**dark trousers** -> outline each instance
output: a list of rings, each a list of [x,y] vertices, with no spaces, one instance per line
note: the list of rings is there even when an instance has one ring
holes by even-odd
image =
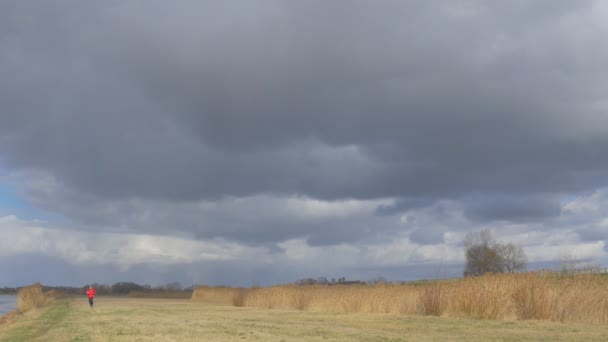
[[[90,307],[92,307],[94,303],[93,302],[93,298],[89,298],[88,300],[89,300]]]

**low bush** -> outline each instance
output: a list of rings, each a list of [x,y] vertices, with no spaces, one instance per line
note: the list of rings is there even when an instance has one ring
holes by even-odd
[[[46,292],[43,291],[43,287],[41,283],[36,283],[31,285],[20,288],[17,294],[17,306],[19,311],[23,313],[24,312],[47,305],[62,297],[64,295],[61,291],[53,290]]]

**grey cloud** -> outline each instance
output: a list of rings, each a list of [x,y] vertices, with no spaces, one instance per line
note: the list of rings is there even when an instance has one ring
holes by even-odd
[[[204,236],[223,236],[275,241],[307,233],[314,244],[333,243],[370,235],[368,223],[334,222],[315,227],[286,219],[266,226],[212,220],[216,228],[206,230],[197,223],[196,203],[263,194],[279,196],[301,195],[324,200],[398,198],[393,205],[378,207],[377,214],[389,216],[446,198],[466,201],[468,218],[477,220],[546,218],[557,215],[555,203],[537,202],[538,194],[575,193],[604,186],[608,180],[608,140],[605,110],[607,48],[602,16],[587,1],[431,2],[308,1],[304,2],[262,1],[236,5],[227,2],[185,1],[177,5],[164,2],[5,1],[0,6],[0,97],[1,109],[0,156],[11,173],[34,168],[57,178],[58,190],[29,196],[39,206],[62,214],[79,223],[125,225],[141,231],[143,224],[133,217],[144,216],[150,206],[128,206],[132,199],[172,204],[151,207],[168,213],[157,230],[181,230]],[[476,193],[502,194],[498,198],[469,202],[465,199]],[[597,23],[595,31],[580,27],[582,22]],[[421,241],[435,241],[419,232],[412,235]]]
[[[557,218],[561,213],[561,204],[553,198],[533,197],[512,197],[487,195],[471,198],[465,206],[464,214],[470,219],[476,221],[490,221],[501,220],[519,222],[540,221]]]
[[[177,264],[166,267],[153,264],[142,264],[133,266],[127,269],[114,265],[97,264],[84,266],[71,264],[61,259],[46,255],[38,254],[25,254],[14,257],[3,257],[0,263],[0,284],[11,287],[22,286],[42,281],[45,285],[56,286],[82,286],[93,283],[107,284],[111,285],[116,282],[127,281],[156,286],[161,285],[174,281],[178,281],[184,286],[203,284],[216,286],[221,285],[239,286],[268,285],[297,280],[298,275],[287,267],[279,266],[275,269],[240,261],[210,261],[202,263],[182,264]]]
[[[64,260],[52,256],[40,254],[25,253],[17,256],[3,256],[0,266],[0,283],[4,286],[14,287],[28,285],[37,282],[43,281],[45,285],[58,286],[82,286],[86,284],[96,282],[107,283],[112,280],[108,277],[104,277],[103,274],[109,274],[108,269],[113,268],[106,266],[94,266],[87,268],[76,266],[68,263]]]
[[[594,227],[592,228],[585,228],[577,230],[578,235],[580,236],[581,240],[586,242],[589,241],[596,241],[601,240],[608,241],[608,232],[605,227]]]
[[[393,235],[396,231],[400,231],[398,226],[389,220],[385,220],[368,217],[367,218],[342,220],[338,222],[328,222],[325,224],[308,227],[307,234],[307,243],[312,246],[320,246],[335,245],[343,243],[348,244],[363,242],[367,243],[381,239],[387,235]]]
[[[373,216],[374,203],[361,202],[355,205],[357,209],[348,209],[349,204],[341,202],[323,202],[318,205],[329,208],[316,213],[314,200],[307,198],[295,198],[275,196],[271,194],[251,197],[215,199],[211,201],[178,201],[134,199],[118,200],[105,200],[75,192],[66,191],[66,187],[55,183],[52,179],[39,174],[30,173],[19,178],[26,178],[29,183],[18,185],[22,190],[21,195],[35,206],[59,213],[70,219],[71,223],[63,223],[73,229],[93,231],[141,232],[145,233],[178,235],[201,239],[225,238],[231,240],[253,245],[264,245],[270,248],[276,243],[295,238],[307,238],[311,245],[326,245],[343,242],[368,241],[378,239],[400,229],[389,217]],[[333,210],[338,213],[346,210],[348,214],[333,214]]]
[[[393,215],[410,210],[411,209],[415,209],[432,205],[434,201],[429,199],[423,198],[400,198],[393,201],[393,203],[389,205],[381,205],[376,208],[376,215]]]
[[[439,244],[444,242],[443,233],[444,235],[444,229],[425,228],[421,228],[414,231],[410,236],[411,241],[420,244],[424,245],[429,244]]]
[[[372,6],[362,2],[329,4],[322,2],[295,4],[281,2],[252,6],[248,12],[228,4],[215,8],[208,3],[186,3],[182,6],[168,6],[153,1],[145,7],[117,3],[94,11],[87,5],[68,6],[66,11],[35,11],[27,5],[16,5],[11,17],[47,15],[33,31],[23,30],[28,23],[13,19],[3,56],[18,55],[4,72],[20,84],[21,103],[28,106],[31,98],[41,106],[24,109],[17,105],[10,107],[21,122],[4,152],[9,165],[48,168],[69,184],[106,196],[160,196],[188,198],[248,194],[266,191],[309,194],[321,198],[390,196],[407,194],[463,192],[468,188],[510,187],[519,184],[547,189],[572,185],[575,168],[606,168],[599,157],[607,152],[606,139],[571,141],[563,137],[571,113],[555,113],[555,102],[577,94],[570,108],[592,97],[594,92],[582,93],[576,77],[585,77],[590,90],[606,89],[603,76],[589,73],[604,64],[594,60],[584,67],[572,59],[568,44],[578,37],[557,21],[563,15],[585,15],[583,4],[574,13],[572,4],[551,2],[551,10],[541,22],[525,21],[519,24],[546,35],[549,43],[559,36],[562,45],[551,46],[551,58],[564,58],[563,64],[553,65],[541,56],[525,53],[530,48],[518,25],[481,29],[473,24],[489,25],[492,19],[519,21],[515,16],[538,6],[518,3],[511,6],[472,4],[479,12],[466,20],[442,9],[450,4],[394,3]],[[376,164],[354,167],[347,161],[336,160],[333,170],[352,179],[332,187],[337,180],[328,170],[309,171],[276,148],[311,139],[333,146],[357,145]],[[488,54],[494,35],[506,36],[504,51],[498,50],[489,62],[476,61],[475,54]],[[575,77],[563,81],[552,79],[551,66]],[[561,180],[543,177],[556,165],[562,168]],[[385,146],[394,159],[384,161],[377,145]],[[205,13],[213,11],[212,21],[184,13]],[[289,150],[292,156],[305,156],[308,148]],[[434,16],[433,27],[423,23],[426,16]],[[60,44],[42,44],[60,35]],[[44,86],[44,94],[33,91]]]

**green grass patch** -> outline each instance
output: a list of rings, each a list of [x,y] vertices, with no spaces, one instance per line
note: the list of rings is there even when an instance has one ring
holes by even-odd
[[[25,342],[33,340],[36,338],[44,335],[52,328],[59,325],[66,316],[70,310],[70,305],[66,302],[61,302],[52,305],[41,314],[22,325],[15,326],[15,328],[8,331],[7,335],[0,341],[5,342]]]
[[[77,336],[77,337],[72,338],[69,342],[82,342],[89,341],[90,339]]]
[[[117,310],[112,310],[105,312],[97,313],[98,316],[127,316],[134,315],[138,314],[138,310],[134,309],[121,309]]]

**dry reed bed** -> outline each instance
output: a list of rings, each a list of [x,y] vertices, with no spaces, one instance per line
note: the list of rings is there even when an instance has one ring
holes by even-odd
[[[191,299],[201,301],[217,304],[240,306],[244,306],[243,300],[251,290],[242,288],[222,287],[217,287],[201,286],[194,289]]]
[[[65,297],[65,293],[54,289],[44,292],[43,287],[39,282],[34,284],[20,288],[17,295],[17,308],[21,313],[51,304],[57,300]]]
[[[315,285],[307,286],[287,285],[247,289],[223,287],[198,287],[194,291],[191,299],[220,304],[266,308],[348,313],[357,312],[368,313],[415,314],[451,317],[471,317],[481,319],[504,320],[518,319],[522,320],[533,319],[567,322],[604,324],[608,323],[608,276],[596,275],[581,275],[565,277],[545,276],[532,273],[526,274],[512,274],[488,275],[457,280],[431,282],[419,285],[401,285],[391,284],[369,285]]]
[[[54,289],[44,292],[43,287],[39,282],[31,285],[20,288],[17,294],[17,309],[6,313],[4,315],[0,315],[0,325],[12,322],[16,320],[24,313],[53,303],[58,300],[66,297],[64,292]]]

